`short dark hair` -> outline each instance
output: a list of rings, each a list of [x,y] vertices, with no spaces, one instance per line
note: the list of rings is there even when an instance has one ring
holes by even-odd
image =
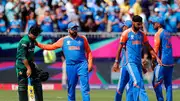
[[[31,27],[30,28],[28,33],[31,34],[35,35],[33,36],[38,36],[42,31],[40,27],[41,26],[35,25]]]
[[[135,22],[142,22],[142,17],[138,15],[134,15],[136,16],[133,16],[132,21]]]

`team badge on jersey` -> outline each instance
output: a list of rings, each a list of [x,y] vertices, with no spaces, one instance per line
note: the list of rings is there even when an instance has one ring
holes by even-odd
[[[131,39],[134,39],[134,35],[131,35]]]
[[[68,45],[70,45],[70,41],[68,39],[67,44]]]
[[[81,44],[81,41],[79,39],[78,44]]]

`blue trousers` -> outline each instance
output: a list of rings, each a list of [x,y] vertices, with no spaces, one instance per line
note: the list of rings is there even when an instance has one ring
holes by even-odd
[[[90,91],[89,84],[88,79],[89,81],[88,74],[88,64],[86,61],[78,64],[72,65],[66,65],[67,78],[68,88],[68,101],[76,101],[75,96],[75,91],[78,80],[78,79],[80,80],[80,84],[82,95],[82,97],[83,101],[90,101],[90,93],[89,95]]]
[[[153,83],[154,90],[156,94],[156,97],[158,101],[164,101],[162,90],[162,85],[163,81],[166,89],[166,101],[173,101],[172,92],[172,78],[173,66],[166,67],[157,65],[155,68],[154,73],[153,80],[152,85]]]
[[[133,100],[135,101],[139,101],[139,97],[140,97],[142,101],[149,101],[147,94],[144,87],[144,83],[142,75],[142,65],[140,64],[132,63],[128,63],[126,67],[128,72],[130,76],[130,80],[134,81],[133,82],[133,88],[132,86],[133,92]],[[132,99],[130,100],[132,101]]]
[[[115,101],[121,101],[122,99],[123,92],[125,87],[126,87],[126,101],[133,101],[133,100],[129,98],[133,98],[133,94],[132,90],[133,82],[134,81],[130,80],[129,74],[126,68],[126,66],[121,66],[122,68],[121,67],[120,73],[118,85],[115,97]]]

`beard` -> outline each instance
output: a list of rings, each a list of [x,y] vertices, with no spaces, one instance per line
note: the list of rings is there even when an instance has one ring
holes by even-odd
[[[139,27],[135,27],[134,25],[134,30],[137,31],[139,31],[140,28]]]
[[[77,32],[74,32],[72,33],[69,34],[74,38],[77,36]]]

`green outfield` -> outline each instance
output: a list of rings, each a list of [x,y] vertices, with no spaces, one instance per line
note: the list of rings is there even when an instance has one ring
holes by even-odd
[[[91,101],[113,101],[114,97],[114,90],[92,90],[91,93]],[[45,91],[44,94],[44,101],[67,101],[67,97],[65,96],[67,95],[66,91],[62,90],[63,91]],[[17,91],[2,91],[1,89],[0,94],[0,101],[18,101],[18,98]],[[174,96],[173,101],[180,101],[180,90],[174,90],[173,93]],[[149,90],[148,91],[148,95],[150,99],[150,101],[156,101],[155,96],[153,91]],[[80,92],[81,91],[77,90],[77,100],[75,101],[81,101],[81,97]],[[123,101],[125,101],[125,96],[123,96]]]

